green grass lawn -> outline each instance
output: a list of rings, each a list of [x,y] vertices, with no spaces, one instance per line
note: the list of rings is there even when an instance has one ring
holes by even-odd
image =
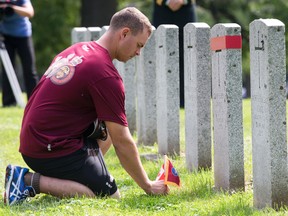
[[[277,212],[270,208],[259,210],[253,208],[253,197],[251,184],[252,176],[252,157],[251,134],[251,108],[249,98],[243,101],[243,116],[245,155],[245,174],[246,188],[245,192],[237,192],[230,194],[222,192],[216,192],[214,189],[213,171],[209,170],[190,173],[186,170],[185,163],[185,159],[184,110],[181,110],[181,155],[171,159],[180,176],[182,185],[180,189],[172,187],[169,195],[165,196],[148,196],[137,186],[120,165],[113,148],[109,150],[105,158],[106,163],[110,172],[115,178],[122,195],[122,200],[106,199],[90,199],[81,197],[70,199],[58,199],[48,195],[39,195],[21,205],[8,207],[3,205],[3,198],[1,198],[0,209],[0,215],[49,215],[53,216],[64,215],[75,215],[79,216],[86,215],[166,215],[180,215],[242,215],[288,215],[288,210],[282,209]],[[4,183],[5,167],[10,163],[15,165],[26,166],[18,151],[19,143],[19,135],[23,113],[23,109],[16,107],[9,108],[0,108],[0,143],[1,147],[0,156],[0,191],[2,195],[4,191]],[[162,164],[162,159],[157,161],[148,161],[142,158],[143,164],[150,178],[155,179]],[[158,149],[156,145],[152,147],[147,147],[139,146],[139,150],[141,154],[152,153],[156,153]]]

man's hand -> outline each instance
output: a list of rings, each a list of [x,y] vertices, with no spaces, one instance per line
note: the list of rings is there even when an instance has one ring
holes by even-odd
[[[168,4],[167,5],[171,10],[175,12],[176,11],[180,9],[184,4],[184,0],[168,0]]]
[[[160,181],[151,181],[151,191],[146,191],[147,194],[152,195],[167,195],[169,191],[169,189],[167,185],[165,185],[163,180],[158,180]]]

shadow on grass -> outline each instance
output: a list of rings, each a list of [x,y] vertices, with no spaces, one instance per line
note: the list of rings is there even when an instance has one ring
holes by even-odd
[[[182,177],[183,183],[181,188],[171,187],[171,193],[166,196],[151,196],[145,195],[143,191],[135,185],[130,185],[134,183],[129,180],[129,182],[121,181],[120,188],[123,198],[119,201],[112,199],[94,199],[84,198],[58,199],[54,197],[46,195],[40,195],[30,201],[18,206],[4,207],[4,213],[11,215],[19,215],[19,213],[26,215],[35,215],[35,212],[48,212],[48,215],[57,215],[60,213],[63,215],[72,215],[71,212],[82,212],[87,210],[91,212],[98,210],[99,214],[103,212],[108,211],[107,215],[112,212],[118,211],[117,215],[168,215],[170,216],[175,215],[233,215],[273,215],[278,214],[272,209],[268,209],[260,211],[253,208],[253,198],[252,192],[239,192],[230,194],[223,192],[218,192],[213,189],[213,181],[212,172],[203,170],[196,173],[183,173]],[[284,207],[278,215],[285,215]]]
[[[110,211],[111,212],[116,211],[124,215],[140,215],[138,214],[147,215],[198,215],[252,215],[255,213],[258,215],[270,215],[276,212],[270,209],[260,212],[252,208],[250,200],[245,195],[245,193],[238,193],[230,195],[213,191],[212,188],[206,190],[205,194],[202,192],[208,187],[203,185],[203,188],[197,194],[197,191],[185,190],[172,190],[168,196],[150,196],[143,194],[142,190],[132,192],[131,190],[119,201],[107,198],[100,199],[78,198],[64,199],[60,199],[47,195],[41,195],[33,199],[29,202],[26,202],[21,205],[9,207],[4,207],[7,211],[0,206],[5,215],[20,215],[19,213],[26,215],[37,215],[37,213],[46,212],[50,215],[60,215],[77,215],[71,212],[82,212],[86,209],[90,209],[90,211],[98,210],[100,212]]]

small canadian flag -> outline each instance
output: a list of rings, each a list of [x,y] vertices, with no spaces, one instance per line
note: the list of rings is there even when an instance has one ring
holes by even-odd
[[[173,166],[171,162],[165,154],[164,157],[164,163],[161,167],[159,172],[156,178],[156,180],[164,180],[164,183],[167,185],[171,185],[180,187],[180,179],[178,174],[176,170]]]

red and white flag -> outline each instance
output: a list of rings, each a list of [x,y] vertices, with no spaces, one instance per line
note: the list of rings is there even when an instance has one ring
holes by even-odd
[[[164,164],[162,165],[160,170],[156,178],[156,180],[164,180],[164,183],[167,185],[171,185],[180,187],[180,179],[178,174],[176,170],[173,166],[171,162],[165,154],[164,159]]]
[[[161,168],[156,178],[156,180],[164,180],[165,182],[165,174],[164,163],[161,167]]]

